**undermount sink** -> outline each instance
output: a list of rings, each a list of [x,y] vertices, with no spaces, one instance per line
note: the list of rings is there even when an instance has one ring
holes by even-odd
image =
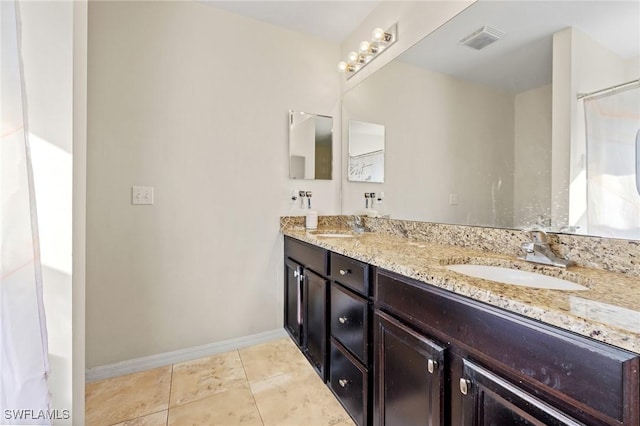
[[[539,288],[559,290],[578,291],[588,290],[588,288],[576,283],[562,279],[532,272],[497,266],[466,264],[455,264],[446,266],[446,268],[465,275],[508,284],[532,288]]]

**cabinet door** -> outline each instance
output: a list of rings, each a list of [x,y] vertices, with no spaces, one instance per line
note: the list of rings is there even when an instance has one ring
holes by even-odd
[[[298,345],[302,346],[302,324],[303,318],[302,293],[302,266],[289,259],[285,261],[285,277],[284,300],[284,327]]]
[[[374,425],[402,426],[425,425],[431,426],[445,425],[444,392],[444,361],[445,349],[384,313],[376,311],[374,322],[375,331],[374,380]]]
[[[541,426],[582,425],[556,409],[532,396],[526,392],[487,370],[465,359],[464,364],[463,376],[459,381],[459,391],[463,394],[462,403],[463,408],[462,413],[463,418],[457,423],[463,426],[488,426],[497,425],[501,426],[518,425],[526,426],[531,425]]]
[[[310,271],[305,269],[304,274],[304,284],[303,288],[304,302],[304,346],[306,354],[310,361],[321,377],[326,382],[326,375],[327,341],[328,337],[327,328],[327,309],[328,287],[328,280]]]

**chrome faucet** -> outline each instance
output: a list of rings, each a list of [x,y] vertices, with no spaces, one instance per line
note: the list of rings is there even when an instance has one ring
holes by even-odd
[[[550,248],[547,235],[542,229],[529,230],[529,234],[531,241],[522,243],[521,248],[524,252],[524,257],[519,258],[522,260],[548,265],[562,267],[566,267],[570,265],[571,261],[561,258],[554,254]]]

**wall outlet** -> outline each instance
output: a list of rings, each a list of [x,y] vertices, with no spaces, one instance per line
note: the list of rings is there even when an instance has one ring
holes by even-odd
[[[450,205],[458,205],[458,194],[452,193],[450,195]]]
[[[131,194],[132,195],[131,204],[136,205],[154,205],[154,187],[133,186]]]

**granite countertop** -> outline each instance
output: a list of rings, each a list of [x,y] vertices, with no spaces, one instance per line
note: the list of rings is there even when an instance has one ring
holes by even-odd
[[[332,251],[441,288],[578,334],[640,354],[640,279],[636,276],[577,266],[570,266],[566,269],[535,264],[519,260],[515,257],[462,247],[414,240],[406,237],[376,232],[366,232],[352,238],[318,237],[312,232],[285,228],[281,230],[285,235],[328,249]],[[499,283],[468,276],[449,270],[445,266],[458,263],[504,266],[539,273],[569,280],[589,288],[584,291],[574,291],[539,289]]]

